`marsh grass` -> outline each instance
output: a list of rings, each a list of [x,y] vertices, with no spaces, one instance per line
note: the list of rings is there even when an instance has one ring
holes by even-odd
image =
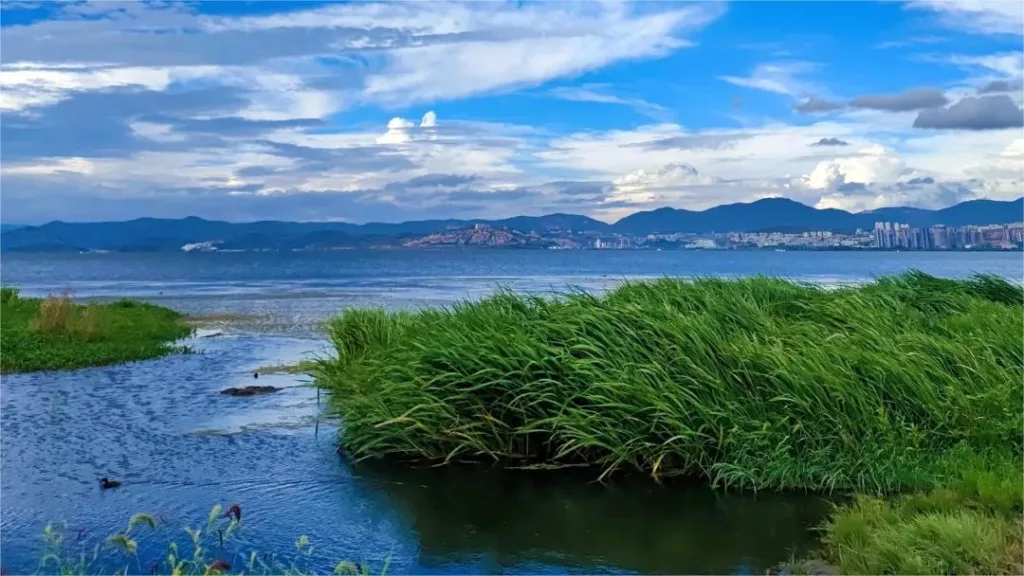
[[[184,350],[172,343],[192,333],[192,328],[181,323],[179,314],[169,309],[125,299],[107,304],[76,305],[69,291],[42,299],[17,297],[17,289],[5,288],[7,296],[0,303],[0,371],[11,372],[70,369],[146,359]]]
[[[789,564],[788,573],[1024,574],[1022,456],[1024,421],[1024,288],[985,274],[964,280],[938,279],[916,271],[855,287],[827,289],[772,278],[673,280],[628,283],[601,297],[575,291],[551,299],[502,292],[482,301],[413,313],[348,309],[328,325],[337,357],[319,361],[312,373],[343,419],[341,446],[356,458],[390,457],[433,463],[472,461],[527,468],[593,466],[599,478],[618,470],[639,471],[658,479],[675,474],[702,478],[718,486],[863,492],[849,504],[838,506],[823,528],[821,556]]]
[[[102,573],[117,564],[114,574],[166,574],[176,576],[208,576],[216,574],[243,574],[300,576],[315,574],[312,568],[315,548],[306,535],[296,539],[294,552],[284,556],[247,550],[238,537],[242,530],[241,514],[223,513],[222,507],[216,506],[211,509],[205,524],[194,527],[187,526],[177,536],[186,535],[187,539],[175,538],[172,530],[167,535],[169,540],[164,550],[139,550],[139,541],[153,542],[153,532],[166,532],[165,527],[152,515],[143,513],[132,515],[125,529],[97,542],[89,542],[80,534],[73,538],[65,524],[47,524],[43,534],[43,554],[36,573],[72,576]],[[335,564],[331,574],[342,576],[370,576],[369,566],[360,563],[344,561]],[[385,574],[388,566],[386,561],[379,574]]]
[[[657,479],[673,475],[699,476],[721,486],[782,489],[851,490],[880,493],[937,487],[965,457],[1018,464],[1022,450],[1024,358],[1021,330],[1024,294],[1021,287],[992,276],[950,281],[912,272],[859,286],[829,290],[773,278],[674,280],[628,283],[601,297],[575,291],[551,299],[501,292],[485,300],[414,313],[348,309],[328,325],[337,357],[316,363],[317,384],[332,391],[331,401],[344,420],[340,444],[357,459],[386,456],[432,462],[480,461],[511,465],[593,465],[601,476],[620,470],[641,471]]]

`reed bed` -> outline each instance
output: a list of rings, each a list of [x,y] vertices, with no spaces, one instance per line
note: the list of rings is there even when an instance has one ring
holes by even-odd
[[[874,493],[938,486],[966,460],[985,466],[1021,462],[1024,379],[1024,289],[992,275],[945,281],[916,271],[855,287],[828,289],[771,278],[632,281],[600,297],[575,290],[551,299],[502,291],[485,300],[412,313],[365,309],[347,310],[328,324],[337,357],[319,361],[313,371],[319,385],[332,391],[331,402],[343,418],[341,447],[357,458],[394,457],[428,462],[485,461],[509,466],[544,467],[593,465],[602,477],[615,471],[639,471],[657,478],[676,475],[699,476],[721,486],[786,489],[852,489]]]

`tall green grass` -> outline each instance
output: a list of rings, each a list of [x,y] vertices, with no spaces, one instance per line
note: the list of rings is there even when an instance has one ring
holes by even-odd
[[[501,292],[482,301],[409,314],[363,309],[345,311],[328,325],[337,356],[316,365],[316,381],[333,392],[331,401],[343,418],[341,446],[357,458],[388,456],[435,462],[490,461],[512,466],[592,464],[604,474],[619,470],[641,471],[657,478],[672,475],[702,476],[719,485],[760,488],[855,489],[874,493],[937,486],[964,457],[1000,464],[1021,462],[1024,378],[1024,289],[992,275],[948,281],[913,272],[857,287],[828,289],[772,278],[633,281],[601,297],[575,291],[552,299]]]
[[[0,295],[0,368],[3,373],[45,370],[61,370],[104,365],[158,357],[182,349],[173,345],[173,341],[188,336],[193,330],[182,322],[182,316],[173,310],[125,299],[113,303],[80,305],[74,303],[69,293],[48,297],[44,299],[20,298],[16,289],[4,288]]]

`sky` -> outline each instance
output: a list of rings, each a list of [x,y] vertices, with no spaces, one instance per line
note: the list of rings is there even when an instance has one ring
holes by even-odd
[[[974,198],[1015,199],[1024,195],[1024,51],[1024,4],[1014,1],[954,0],[887,2],[474,2],[73,2],[4,0],[0,6],[0,220],[6,223],[121,220],[142,217],[361,222],[573,213],[613,221],[631,213],[666,206],[691,209],[782,196],[814,206],[859,211],[894,205],[939,208]]]

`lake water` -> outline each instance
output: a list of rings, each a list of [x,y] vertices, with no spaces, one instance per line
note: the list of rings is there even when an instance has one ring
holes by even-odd
[[[624,478],[603,486],[580,474],[505,472],[489,468],[409,469],[381,463],[352,466],[336,453],[336,423],[321,413],[314,390],[303,386],[302,377],[266,374],[258,383],[289,387],[267,397],[233,398],[217,393],[225,387],[252,383],[252,369],[329,352],[319,327],[324,319],[346,307],[376,305],[398,308],[435,306],[486,295],[499,286],[540,293],[573,285],[600,292],[625,278],[768,274],[827,284],[858,282],[912,268],[951,278],[987,271],[1019,281],[1024,274],[1020,253],[597,252],[464,251],[131,255],[4,255],[0,268],[3,284],[21,287],[25,295],[41,295],[69,288],[82,298],[139,297],[192,314],[235,313],[254,315],[253,319],[223,326],[223,336],[193,340],[200,354],[74,372],[4,375],[0,392],[0,560],[7,573],[27,573],[37,568],[41,532],[47,521],[67,520],[70,531],[91,542],[122,529],[132,513],[147,510],[162,519],[158,533],[140,539],[140,566],[164,553],[168,535],[183,536],[180,527],[202,523],[213,504],[240,504],[245,512],[240,546],[287,556],[304,533],[316,547],[314,568],[328,572],[337,559],[360,560],[375,566],[390,558],[389,573],[757,573],[814,544],[814,527],[828,510],[823,498],[811,495],[717,493],[697,485],[656,485],[643,478]],[[105,475],[124,481],[120,490],[100,491],[96,480]]]

